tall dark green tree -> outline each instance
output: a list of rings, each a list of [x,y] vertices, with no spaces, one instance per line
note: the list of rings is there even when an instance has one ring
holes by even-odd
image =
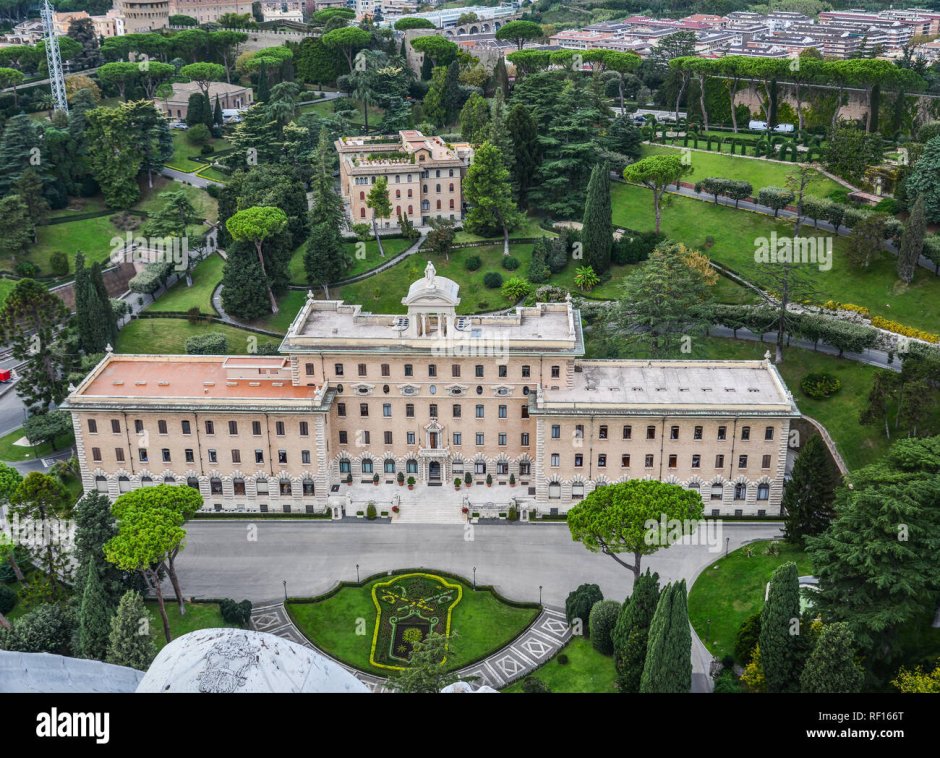
[[[926,228],[924,195],[919,195],[912,208],[904,228],[898,253],[897,268],[898,278],[909,285],[913,280],[920,256],[923,252]]]
[[[646,658],[640,682],[640,693],[688,693],[691,688],[692,665],[691,658],[691,629],[689,623],[685,580],[668,584],[660,596],[650,627]]]
[[[443,86],[441,101],[446,114],[447,124],[451,124],[456,122],[461,108],[463,104],[463,94],[461,87],[459,78],[460,72],[460,65],[456,59],[448,65],[446,75]]]
[[[821,437],[817,435],[807,440],[795,462],[791,478],[785,485],[782,504],[785,515],[785,534],[788,541],[802,546],[806,537],[820,534],[827,528],[833,517],[833,504],[839,479],[838,472]]]
[[[24,172],[31,167],[42,168],[42,156],[43,138],[42,131],[37,122],[25,114],[19,114],[7,119],[0,142],[0,197],[9,194]]]
[[[251,321],[262,317],[271,312],[271,305],[269,300],[265,274],[262,270],[253,244],[249,242],[233,242],[226,249],[228,257],[223,268],[223,288],[221,296],[225,311],[242,320]]]
[[[97,568],[109,605],[115,608],[126,589],[121,572],[105,561],[103,551],[104,544],[117,533],[115,518],[112,514],[110,500],[106,494],[95,491],[89,491],[72,508],[72,517],[75,523],[74,556],[77,567],[75,589],[76,595],[81,595],[89,564]]]
[[[327,223],[320,223],[313,226],[304,254],[304,265],[307,281],[311,287],[319,286],[323,288],[325,296],[329,298],[329,284],[340,281],[352,264],[337,228]]]
[[[537,126],[528,108],[520,104],[516,104],[509,110],[506,121],[506,127],[511,137],[513,153],[512,181],[517,193],[517,198],[520,206],[527,207],[529,191],[541,160]]]
[[[613,632],[614,654],[618,677],[618,686],[621,692],[639,693],[640,681],[645,663],[648,644],[649,627],[654,616],[660,595],[659,575],[648,570],[635,581],[631,596],[623,605]]]
[[[156,656],[156,650],[149,627],[149,614],[141,596],[138,592],[130,590],[122,596],[115,614],[112,618],[107,657],[107,662],[142,670],[146,670]]]
[[[612,214],[610,195],[609,169],[606,163],[599,163],[594,166],[588,185],[582,224],[583,265],[591,266],[596,274],[601,275],[610,269],[611,249],[613,241]]]
[[[50,209],[49,204],[43,193],[43,180],[38,170],[32,166],[23,171],[13,188],[15,194],[19,196],[27,208],[33,231],[33,242],[38,241],[36,234],[37,226],[43,223]]]
[[[802,671],[800,678],[800,690],[804,693],[824,693],[849,694],[861,692],[864,675],[862,667],[855,661],[856,653],[854,636],[846,623],[836,622],[824,626]]]
[[[494,91],[500,90],[505,98],[509,96],[509,87],[508,74],[506,69],[504,57],[500,55],[495,65],[491,77],[490,84]]]
[[[797,567],[794,562],[788,562],[778,567],[771,577],[768,595],[762,611],[759,642],[762,665],[768,692],[792,692],[798,689],[799,683],[801,648],[798,637],[804,630],[800,629],[799,582]]]
[[[100,329],[105,340],[105,347],[109,344],[113,347],[116,343],[118,333],[117,322],[107,289],[104,283],[101,264],[95,261],[90,268],[90,278],[95,291],[98,310],[98,319],[100,323]],[[90,352],[100,352],[98,349]]]
[[[430,55],[425,54],[423,58],[420,73],[420,79],[423,81],[431,81],[433,70],[433,61]]]
[[[106,657],[110,632],[111,607],[95,564],[88,563],[78,615],[79,627],[78,643],[82,657],[101,660]]]
[[[207,112],[207,101],[203,93],[199,92],[195,92],[189,96],[186,120],[188,126],[194,126],[198,124],[206,124],[207,121],[211,121],[211,112]]]
[[[216,94],[213,112],[213,126],[221,128],[224,123],[224,118],[218,93]]]
[[[345,222],[345,216],[342,198],[336,187],[332,172],[332,165],[331,161],[334,150],[327,130],[324,126],[320,131],[318,143],[312,162],[310,186],[313,197],[313,203],[310,213],[310,226],[325,224],[336,230],[340,230]]]

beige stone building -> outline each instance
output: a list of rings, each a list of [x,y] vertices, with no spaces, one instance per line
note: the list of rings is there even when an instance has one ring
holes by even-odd
[[[108,355],[70,395],[64,405],[72,414],[84,487],[116,495],[133,488],[168,482],[200,489],[208,511],[319,512],[329,506],[335,516],[363,511],[370,501],[383,511],[399,503],[403,520],[462,521],[464,505],[471,513],[494,514],[514,505],[524,514],[562,512],[600,485],[638,478],[659,479],[699,491],[708,515],[759,515],[779,513],[791,423],[800,411],[771,361],[669,361],[585,360],[580,315],[570,302],[519,307],[507,315],[460,316],[458,284],[437,274],[429,262],[424,278],[413,283],[403,301],[408,315],[373,315],[350,303],[307,299],[281,346],[282,357]],[[398,485],[398,473],[416,481],[414,490]],[[454,479],[469,476],[472,486],[455,487]]]
[[[201,23],[208,23],[217,21],[219,17],[225,14],[251,14],[252,4],[251,0],[170,0],[170,15],[186,15],[196,19]]]
[[[462,179],[472,158],[472,148],[467,144],[449,144],[437,136],[427,137],[417,130],[405,130],[396,135],[376,137],[362,136],[340,138],[335,144],[339,157],[341,191],[351,223],[373,223],[373,210],[366,205],[369,192],[379,177],[386,177],[392,209],[391,218],[375,220],[382,228],[397,228],[399,214],[404,214],[417,227],[426,224],[434,217],[461,221],[463,217]]]
[[[124,19],[124,30],[125,34],[143,33],[160,30],[168,26],[170,11],[170,0],[115,0],[113,10]]]
[[[221,82],[209,82],[209,96],[210,106],[214,108],[217,95],[222,109],[245,109],[253,104],[253,92],[251,88],[240,85]],[[191,95],[201,92],[199,85],[195,82],[173,83],[173,94],[165,98],[155,98],[153,102],[156,107],[168,117],[175,120],[183,120],[187,119],[189,99]]]

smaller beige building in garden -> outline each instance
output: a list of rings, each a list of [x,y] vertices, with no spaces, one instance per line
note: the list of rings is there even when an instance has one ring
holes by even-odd
[[[189,100],[192,95],[201,91],[199,85],[194,82],[173,83],[173,94],[166,98],[154,98],[154,105],[168,117],[174,120],[187,120]],[[253,93],[250,87],[222,82],[211,82],[209,86],[209,95],[210,105],[214,108],[217,96],[222,109],[245,109],[253,104]]]

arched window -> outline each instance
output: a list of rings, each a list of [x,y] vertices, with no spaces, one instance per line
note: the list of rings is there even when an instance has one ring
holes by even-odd
[[[414,459],[409,459],[406,463],[406,472],[409,474],[416,474],[418,471],[417,461]]]
[[[172,475],[165,476],[164,483],[165,484],[173,485],[177,484],[175,479]]]
[[[449,191],[452,192],[454,191],[454,185],[455,184],[451,183],[449,185]]]
[[[449,206],[452,211],[455,207],[455,202],[452,198],[449,202]]]
[[[362,474],[373,474],[373,461],[367,458],[362,460],[361,465],[361,470]]]
[[[269,494],[269,487],[267,479],[263,478],[256,479],[256,491],[258,495],[265,495]]]
[[[349,459],[344,458],[339,461],[339,470],[341,474],[346,474],[351,473],[351,467]]]
[[[130,479],[126,476],[121,476],[118,478],[119,488],[119,492],[128,492],[131,488]]]
[[[359,195],[359,199],[364,201],[365,199],[365,195],[364,191],[360,191]]]
[[[758,484],[757,493],[757,500],[768,500],[770,488],[769,484],[765,483]]]
[[[309,479],[304,479],[302,483],[302,491],[304,496],[311,497],[315,495],[315,488],[313,480]]]
[[[389,474],[394,474],[396,469],[395,465],[395,461],[392,459],[385,459],[384,464],[384,473]]]
[[[560,499],[561,495],[561,487],[560,482],[554,481],[549,483],[548,495],[549,499]]]
[[[441,184],[436,184],[436,192],[439,193],[441,192]]]
[[[280,479],[279,484],[280,494],[288,496],[292,495],[292,484],[290,479]]]
[[[723,500],[723,485],[719,483],[714,483],[711,488],[711,500]]]
[[[243,478],[234,478],[233,481],[233,492],[236,496],[240,495],[244,496],[246,494],[245,481]]]
[[[440,210],[442,206],[441,205],[441,201],[439,198],[436,202],[436,209]]]
[[[739,483],[735,485],[734,494],[734,500],[745,500],[747,492],[747,485],[743,483]]]
[[[408,207],[408,211],[407,211],[409,216],[413,214],[413,206],[409,204]]]
[[[222,483],[220,478],[214,477],[210,479],[210,490],[211,494],[216,495],[222,495]],[[187,483],[188,483],[194,478],[190,478]]]
[[[361,218],[365,218],[366,213],[364,207],[362,208],[360,208],[360,216]]]
[[[99,475],[95,477],[96,490],[99,492],[106,493],[108,492],[108,488],[107,477]]]
[[[396,199],[400,199],[401,197],[401,191],[397,189],[395,195]]]
[[[154,486],[153,478],[146,476],[141,478],[141,487],[147,487]]]
[[[401,214],[401,207],[400,205],[396,205],[396,216],[400,216]]]
[[[584,484],[580,482],[576,482],[572,484],[572,499],[583,499],[584,495]]]

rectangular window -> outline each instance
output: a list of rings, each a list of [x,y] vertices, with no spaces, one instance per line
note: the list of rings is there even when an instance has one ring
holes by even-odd
[[[343,364],[337,362],[334,366],[334,372],[336,376],[341,377],[344,375],[344,369]]]
[[[476,445],[480,446],[484,445],[484,434],[482,433],[477,433],[476,436]]]
[[[393,433],[390,431],[385,431],[383,435],[385,445],[391,445],[393,442]]]
[[[529,411],[528,404],[525,404],[521,406],[521,418],[526,419],[530,418],[529,417]]]
[[[656,433],[656,427],[653,425],[648,425],[646,433],[646,439],[650,440],[655,439]]]
[[[453,435],[453,444],[456,446],[460,446],[462,443],[462,433],[456,432]]]
[[[261,421],[252,421],[252,436],[261,436],[262,432]],[[276,433],[280,434],[283,433],[279,431]]]
[[[741,469],[746,469],[748,465],[748,455],[739,455],[738,466]]]
[[[416,445],[416,436],[414,432],[406,432],[406,441],[408,445]]]
[[[438,405],[435,403],[429,405],[429,418],[438,418]]]
[[[138,453],[139,461],[146,464],[149,460],[148,451],[146,448],[139,448]]]
[[[697,454],[692,456],[691,468],[695,469],[700,468],[701,464],[701,456]]]
[[[360,431],[361,441],[361,445],[369,445],[371,440],[370,436],[370,432],[366,430]]]
[[[498,378],[506,378],[508,375],[508,366],[504,365],[498,365]]]
[[[480,378],[484,377],[484,365],[475,365],[475,377]]]
[[[232,463],[236,464],[240,464],[241,462],[240,454],[240,450],[234,449],[231,452],[231,457]]]
[[[415,418],[415,407],[413,403],[409,403],[405,405],[406,418]]]
[[[774,439],[774,427],[768,425],[765,429],[765,435],[764,439],[767,441],[770,441]]]
[[[217,463],[217,451],[214,449],[210,449],[207,451],[209,463]]]
[[[478,403],[475,407],[475,417],[479,419],[484,417],[484,405]]]
[[[507,445],[507,433],[498,433],[498,445],[503,446]]]
[[[437,368],[435,364],[428,364],[428,374],[429,378],[433,378],[437,377]]]
[[[608,425],[601,425],[599,428],[599,439],[604,440],[608,438]]]
[[[96,462],[101,462],[102,459],[101,454],[101,450],[97,447],[92,447],[92,460]]]
[[[117,462],[123,463],[125,460],[124,452],[123,448],[115,448],[115,457]]]
[[[116,419],[112,419],[111,422],[112,433],[119,434],[121,431],[120,421]]]
[[[551,439],[560,439],[560,425],[551,425]]]
[[[166,420],[160,419],[158,422],[158,433],[165,436],[168,432],[168,428]],[[114,422],[112,422],[112,431],[114,431]]]
[[[357,366],[357,370],[358,376],[363,377],[367,376],[367,367],[365,363],[359,363]]]
[[[461,418],[461,404],[452,404],[452,418]]]
[[[724,426],[718,426],[717,439],[720,441],[726,440],[727,436],[727,428]]]
[[[693,440],[703,440],[703,426],[694,426]]]
[[[231,436],[238,436],[238,426],[236,421],[228,421],[228,431]]]
[[[343,445],[348,444],[348,435],[347,431],[339,431],[339,444]]]
[[[313,376],[315,368],[313,363],[305,363],[305,376]]]
[[[138,419],[134,421],[135,433],[140,434],[142,433],[144,428],[142,420]]]
[[[597,464],[599,468],[605,468],[607,464],[607,454],[599,454],[598,457],[598,464]]]
[[[264,464],[264,453],[262,449],[255,449],[254,453],[255,459],[255,464]]]
[[[560,454],[552,453],[550,459],[552,467],[560,467]]]
[[[771,455],[762,455],[762,468],[766,469],[771,467]]]
[[[304,421],[299,421],[299,432],[300,436],[309,436],[309,427],[308,422]]]
[[[645,457],[645,468],[652,468],[654,464],[654,456],[651,454],[647,454]]]
[[[360,403],[360,417],[369,417],[369,410],[368,403]]]
[[[577,424],[575,427],[575,431],[574,435],[575,439],[584,439],[584,424]]]
[[[383,417],[388,418],[392,417],[392,407],[390,403],[384,403],[382,407],[383,407]]]
[[[560,378],[560,366],[556,365],[551,367],[551,378]]]
[[[724,467],[724,454],[717,454],[715,460],[715,468],[719,469]]]
[[[390,377],[390,364],[381,364],[380,370],[382,377]]]
[[[88,432],[91,434],[96,434],[98,430],[97,429],[97,423],[95,419],[89,419],[87,422]]]
[[[188,463],[194,463],[194,453],[193,449],[185,449],[184,453],[185,455],[185,461]]]
[[[622,439],[626,440],[630,440],[632,437],[632,426],[628,425],[624,425],[622,429]]]
[[[337,404],[337,415],[340,417],[346,417],[346,407],[345,403],[341,402]]]
[[[744,426],[741,430],[741,440],[746,441],[750,440],[750,426]]]
[[[285,436],[285,425],[283,421],[278,421],[275,423],[276,433],[277,436]]]
[[[301,458],[302,464],[309,465],[311,462],[311,456],[309,450],[301,450]]]
[[[404,364],[404,377],[413,377],[413,364]]]
[[[452,364],[452,378],[459,378],[461,375],[461,369],[459,364]]]
[[[621,454],[621,466],[625,468],[630,467],[631,463],[631,458],[629,454]]]
[[[677,468],[677,455],[671,454],[668,458],[668,468]]]
[[[283,449],[278,449],[278,464],[287,464],[287,451]]]
[[[530,378],[531,370],[530,365],[523,365],[521,368],[521,374],[522,378]]]
[[[679,440],[679,426],[671,426],[670,431],[670,440]]]
[[[574,459],[574,467],[583,467],[583,454],[575,454]]]
[[[181,430],[183,435],[191,435],[191,424],[189,420],[181,420]]]
[[[501,419],[506,419],[508,416],[508,406],[504,405],[498,405],[498,417]]]
[[[530,445],[529,438],[529,433],[521,433],[521,440],[520,442],[521,446],[526,447]]]
[[[531,465],[529,461],[523,461],[519,463],[519,470],[520,476],[529,476],[531,472]]]
[[[205,423],[205,433],[208,435],[214,435],[214,422],[208,419]]]
[[[161,450],[162,461],[166,463],[171,462],[171,453],[169,449],[165,448]]]

